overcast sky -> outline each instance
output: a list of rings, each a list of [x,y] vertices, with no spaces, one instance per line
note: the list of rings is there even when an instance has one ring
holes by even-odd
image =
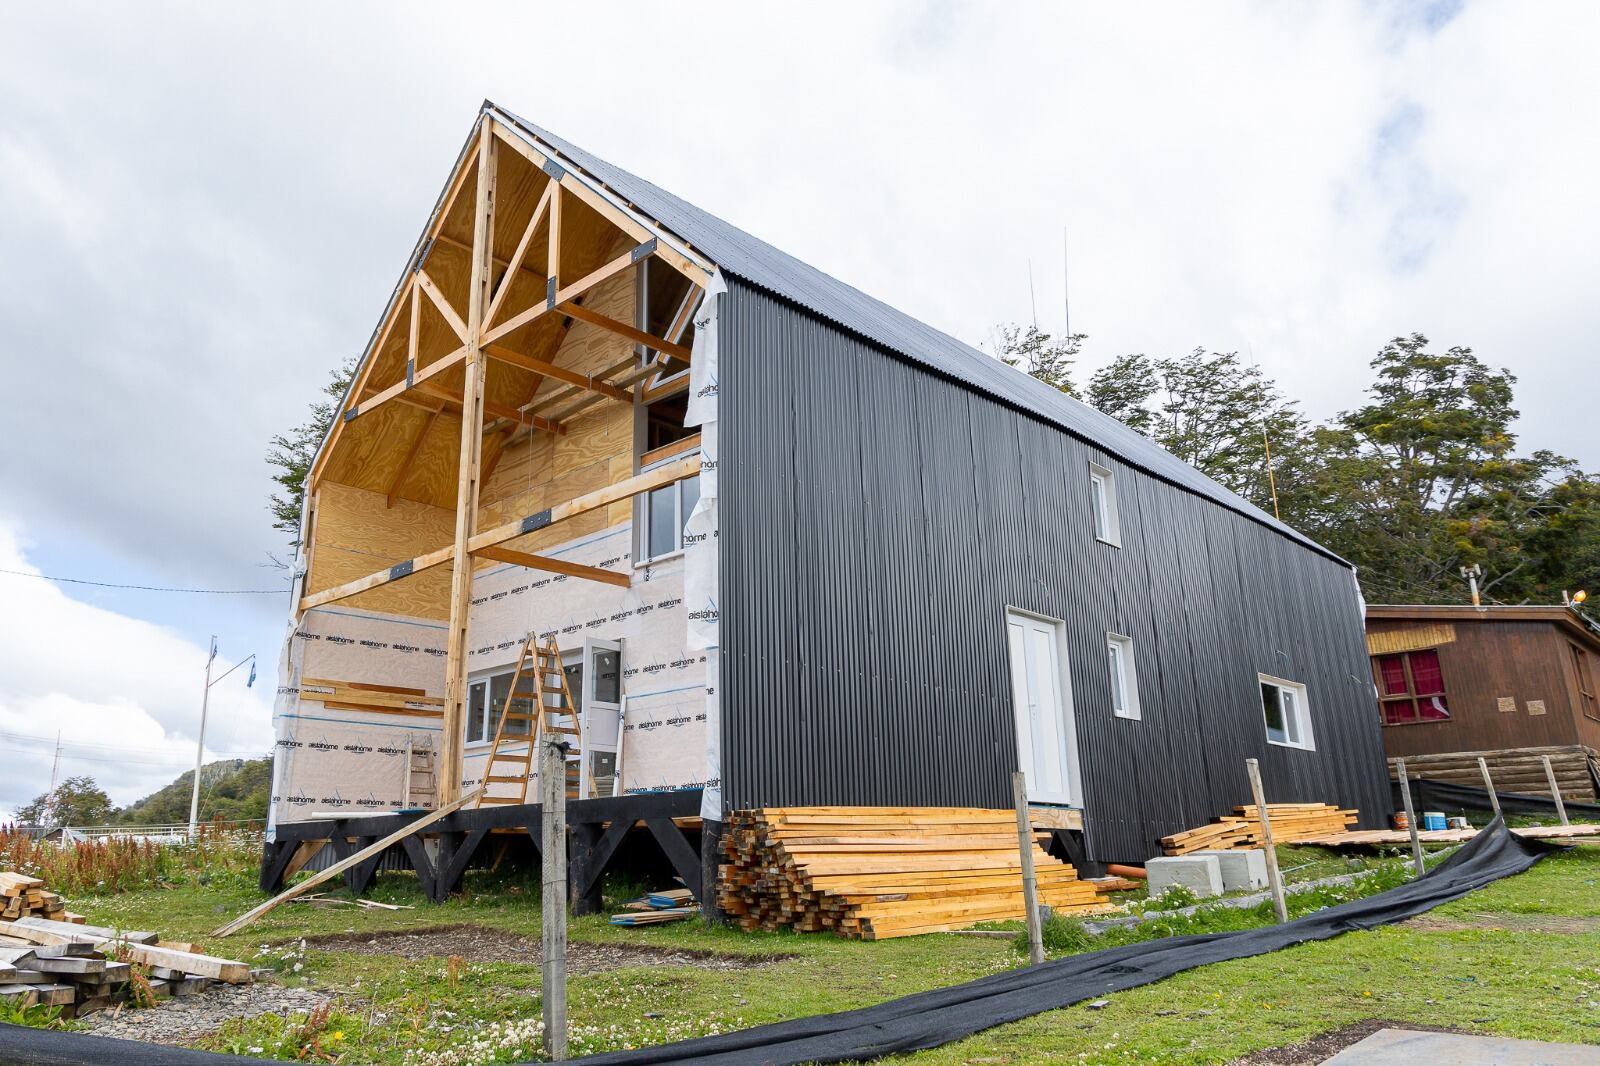
[[[1087,332],[1086,370],[1120,353],[1176,354],[1197,346],[1249,353],[1318,419],[1358,403],[1372,353],[1397,332],[1424,331],[1441,347],[1462,344],[1518,375],[1523,448],[1551,447],[1600,468],[1593,418],[1600,280],[1598,8],[1590,4],[966,4],[646,5],[96,5],[13,4],[0,11],[0,346],[6,392],[0,462],[0,568],[146,585],[249,589],[282,587],[268,556],[286,549],[267,516],[266,440],[300,420],[329,370],[366,341],[482,99],[488,97],[970,343],[985,343],[1001,321],[1062,328],[1064,235],[1074,330]],[[242,671],[215,688],[212,751],[264,751],[286,597],[139,593],[0,576],[0,813],[46,788],[57,730],[64,739],[63,773],[92,773],[125,803],[171,779],[192,758],[207,637],[217,632],[228,663],[259,652],[263,681],[246,691]]]

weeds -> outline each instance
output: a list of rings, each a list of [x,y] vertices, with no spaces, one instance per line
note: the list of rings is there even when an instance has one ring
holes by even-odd
[[[25,834],[0,832],[0,869],[43,878],[52,890],[66,894],[106,895],[147,888],[174,887],[180,885],[253,884],[259,868],[262,838],[259,831],[228,828],[219,823],[203,824],[193,841],[175,845],[120,837],[77,843],[56,843],[37,840]]]

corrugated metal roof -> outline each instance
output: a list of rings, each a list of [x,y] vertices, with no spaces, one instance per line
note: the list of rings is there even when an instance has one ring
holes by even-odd
[[[722,269],[800,306],[903,357],[1012,406],[1034,414],[1099,447],[1124,462],[1252,518],[1328,555],[1334,554],[1269,515],[1122,423],[809,265],[676,196],[489,102],[485,108],[614,192],[618,196],[692,246]]]

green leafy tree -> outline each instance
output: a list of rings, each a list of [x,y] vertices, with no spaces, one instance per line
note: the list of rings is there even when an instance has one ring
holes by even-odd
[[[1153,432],[1156,416],[1150,405],[1160,386],[1155,361],[1142,354],[1131,354],[1118,357],[1092,375],[1083,397],[1088,404],[1141,433],[1149,435]]]
[[[271,494],[269,508],[274,518],[273,527],[293,535],[298,531],[303,494],[312,461],[328,432],[340,401],[349,387],[357,362],[352,359],[330,374],[330,382],[322,389],[322,397],[313,402],[307,420],[287,434],[276,434],[270,442],[267,463],[278,470],[272,475],[280,490]]]
[[[1073,334],[1062,340],[1055,340],[1051,334],[1040,331],[1037,326],[1004,325],[1000,327],[999,357],[1009,365],[1016,367],[1065,394],[1077,398],[1078,394],[1072,378],[1073,368],[1087,334]]]
[[[95,826],[107,824],[117,809],[108,796],[89,775],[65,778],[54,790],[43,793],[27,804],[17,809],[15,816],[18,822],[31,825],[72,826]]]

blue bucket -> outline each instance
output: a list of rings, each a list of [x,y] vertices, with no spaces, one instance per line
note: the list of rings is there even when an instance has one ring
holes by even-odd
[[[1426,831],[1443,831],[1447,829],[1447,818],[1442,812],[1423,812],[1421,830]]]

